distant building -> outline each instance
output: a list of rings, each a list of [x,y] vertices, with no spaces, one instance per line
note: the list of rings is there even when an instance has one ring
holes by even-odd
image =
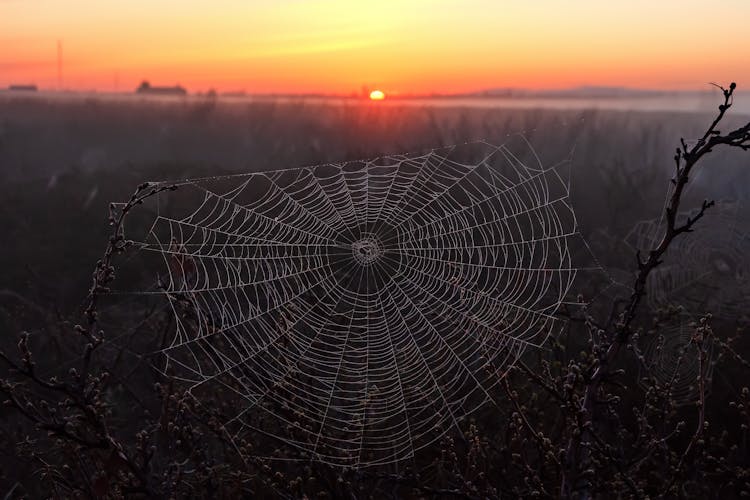
[[[17,91],[36,92],[38,89],[36,85],[31,84],[29,85],[10,85],[7,90],[13,91]]]
[[[166,95],[183,96],[187,95],[186,89],[178,85],[170,87],[161,87],[151,86],[148,81],[143,81],[140,86],[136,89],[136,93],[142,94],[157,95]]]

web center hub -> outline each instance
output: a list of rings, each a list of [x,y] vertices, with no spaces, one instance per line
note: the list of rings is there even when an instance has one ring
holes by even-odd
[[[366,234],[351,244],[352,254],[356,262],[364,266],[369,266],[380,258],[384,254],[383,246],[377,236],[370,234]]]

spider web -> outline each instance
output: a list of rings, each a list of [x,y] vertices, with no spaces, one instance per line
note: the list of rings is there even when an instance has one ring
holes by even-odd
[[[701,370],[698,349],[694,341],[697,325],[689,315],[683,311],[673,315],[657,328],[654,334],[645,336],[639,343],[643,346],[643,359],[640,366],[641,372],[639,379],[642,386],[648,389],[645,377],[651,377],[660,387],[668,387],[669,393],[676,405],[680,406],[695,404],[700,396],[698,382]],[[704,362],[702,375],[706,384],[705,391],[710,391],[714,362],[712,338],[706,338],[704,347],[706,358]]]
[[[159,262],[159,289],[149,293],[165,297],[173,309],[175,325],[163,350],[167,373],[187,383],[196,400],[211,410],[242,453],[281,459],[313,459],[336,465],[358,467],[403,461],[457,426],[463,417],[492,400],[491,390],[528,347],[539,348],[562,323],[556,315],[580,270],[580,236],[567,185],[557,168],[545,168],[527,142],[514,153],[509,146],[477,142],[415,154],[395,155],[369,160],[177,182],[177,192],[158,196],[158,215],[138,247]],[[282,443],[293,452],[275,449],[273,443]]]
[[[743,213],[744,208],[740,202],[725,200],[710,209],[696,227],[695,231],[674,240],[664,258],[664,263],[654,270],[647,283],[646,294],[647,301],[652,310],[672,305],[680,305],[691,314],[700,315],[710,312],[715,317],[732,321],[747,317],[746,305],[750,295],[750,261],[746,251],[750,238],[750,234]],[[654,247],[663,229],[663,219],[655,219],[638,222],[625,239],[634,248],[643,250]],[[695,216],[695,211],[678,213],[677,221],[683,221],[690,216]]]

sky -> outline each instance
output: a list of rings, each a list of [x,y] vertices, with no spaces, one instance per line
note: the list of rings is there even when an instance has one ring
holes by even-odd
[[[131,92],[144,78],[154,85],[182,85],[192,92],[211,90],[257,93],[307,93],[350,94],[378,88],[390,94],[460,93],[496,88],[559,89],[589,85],[660,89],[703,89],[707,82],[735,82],[750,88],[750,28],[750,1],[744,0],[609,0],[369,0],[279,0],[273,1],[223,0],[0,0],[0,89],[12,84],[32,83],[46,89],[57,89],[57,43],[62,45],[62,89]]]

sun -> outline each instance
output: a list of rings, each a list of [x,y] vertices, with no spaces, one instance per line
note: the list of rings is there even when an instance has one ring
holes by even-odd
[[[371,100],[382,100],[385,98],[385,94],[383,91],[377,90],[373,90],[370,94],[369,96]]]

